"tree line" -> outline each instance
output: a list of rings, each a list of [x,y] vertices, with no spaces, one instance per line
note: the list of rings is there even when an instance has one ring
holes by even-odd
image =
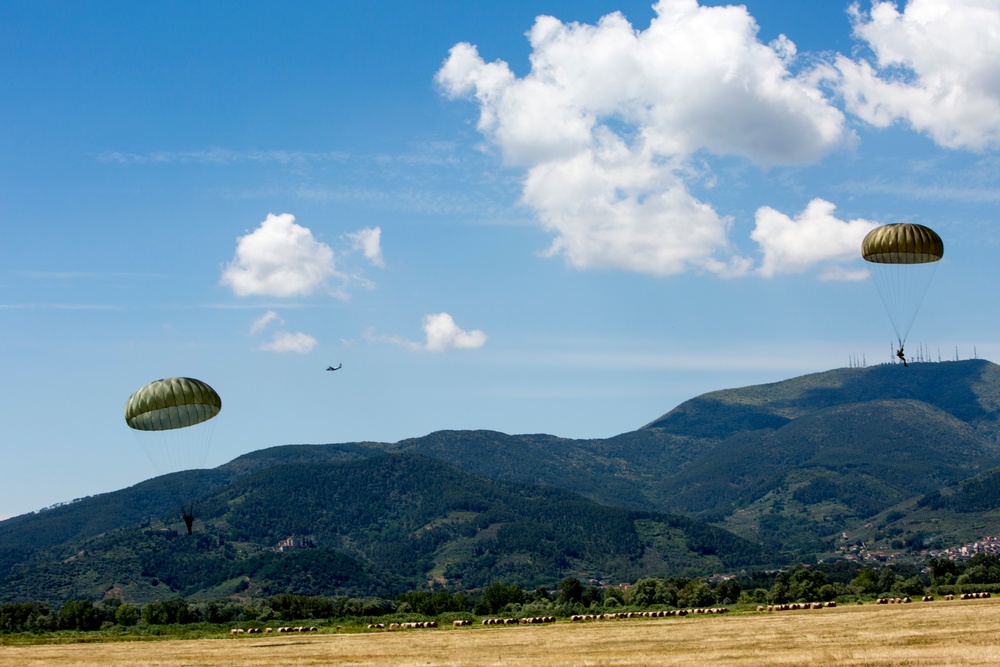
[[[42,633],[61,630],[88,631],[196,624],[268,623],[310,619],[331,621],[396,616],[439,617],[443,616],[532,615],[542,613],[564,617],[578,613],[673,608],[694,608],[725,605],[852,600],[924,595],[928,590],[951,590],[957,587],[987,590],[1000,589],[1000,555],[979,554],[967,561],[959,562],[946,559],[930,559],[927,569],[908,564],[872,568],[844,562],[793,567],[774,572],[752,572],[712,582],[702,578],[643,578],[627,586],[608,587],[584,582],[574,576],[563,579],[554,590],[543,586],[528,591],[515,584],[495,582],[478,591],[413,590],[393,598],[337,596],[332,597],[279,594],[244,602],[230,599],[192,602],[178,597],[134,606],[112,597],[98,602],[83,599],[69,600],[54,608],[43,602],[0,603],[0,633]]]

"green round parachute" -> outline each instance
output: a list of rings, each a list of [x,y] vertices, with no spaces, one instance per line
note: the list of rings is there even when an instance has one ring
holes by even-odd
[[[896,334],[901,351],[925,296],[936,268],[944,253],[943,242],[939,235],[930,228],[918,224],[906,223],[882,225],[869,232],[862,242],[861,251],[863,259],[870,263],[870,273]]]
[[[939,261],[943,256],[943,243],[939,235],[930,228],[918,224],[906,223],[882,225],[868,233],[862,243],[862,257],[869,262],[883,264],[919,264]]]
[[[128,400],[125,406],[125,420],[132,429],[143,431],[161,431],[187,427],[204,422],[216,416],[221,411],[221,398],[208,384],[196,379],[180,377],[157,380],[138,389]]]
[[[204,466],[214,424],[211,420],[221,411],[221,399],[214,389],[200,380],[182,377],[157,380],[143,386],[133,393],[126,403],[124,411],[125,420],[158,473],[160,482],[180,506],[188,534],[192,533],[194,518],[194,508],[189,478],[171,474]]]

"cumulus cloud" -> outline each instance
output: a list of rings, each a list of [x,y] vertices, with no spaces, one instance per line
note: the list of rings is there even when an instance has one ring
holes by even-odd
[[[867,277],[867,270],[849,270],[844,265],[857,259],[864,236],[878,224],[861,218],[845,222],[834,216],[835,205],[818,197],[810,202],[802,213],[794,219],[770,207],[761,207],[755,214],[756,225],[750,236],[760,247],[764,259],[757,273],[766,277],[792,273],[801,273],[817,265],[823,266],[820,278],[831,280],[855,280]]]
[[[838,87],[844,98],[847,110],[874,126],[885,127],[897,121],[904,121],[942,146],[955,149],[986,150],[1000,147],[1000,35],[1000,5],[994,0],[910,0],[901,12],[895,3],[875,0],[869,12],[862,12],[856,4],[851,8],[855,36],[867,44],[874,55],[874,61],[837,56],[835,65],[839,74]]]
[[[380,267],[384,267],[385,263],[381,247],[381,230],[379,226],[372,228],[364,228],[354,233],[346,234],[347,238],[351,240],[353,249],[360,250],[369,261],[375,266]]]
[[[252,323],[250,331],[251,335],[256,334],[268,327],[271,324],[276,322],[279,325],[284,325],[284,321],[275,311],[267,311],[265,314],[258,318]]]
[[[327,245],[316,240],[310,230],[297,224],[293,215],[285,213],[280,215],[269,214],[256,230],[238,238],[235,258],[226,266],[221,279],[222,284],[229,285],[238,296],[259,295],[281,297],[302,296],[329,289],[329,279],[339,275],[335,267],[333,250]]]
[[[365,332],[365,338],[370,341],[394,344],[414,350],[441,351],[452,349],[473,349],[482,347],[487,339],[487,335],[481,330],[465,331],[458,326],[450,314],[443,312],[424,316],[422,326],[425,336],[424,342],[418,342],[397,336],[378,336],[371,330]]]
[[[768,45],[757,41],[757,25],[744,7],[701,7],[696,0],[662,0],[654,6],[657,15],[646,30],[637,30],[619,13],[608,14],[595,25],[565,24],[553,17],[539,16],[530,32],[531,71],[517,78],[504,61],[485,62],[473,44],[456,44],[435,78],[447,96],[474,98],[479,108],[478,129],[499,148],[505,163],[526,168],[522,200],[535,211],[543,226],[556,236],[547,252],[579,268],[611,268],[666,275],[694,269],[729,275],[747,272],[748,259],[733,256],[726,237],[731,222],[689,192],[690,156],[698,151],[741,156],[763,165],[813,162],[843,143],[847,136],[843,114],[827,101],[813,78],[791,72],[797,50],[785,36]]]
[[[544,228],[556,234],[545,254],[551,256],[562,255],[567,263],[577,268],[615,269],[630,270],[658,275],[676,274],[689,269],[706,270],[722,274],[738,274],[744,272],[749,260],[737,257],[718,259],[717,251],[728,247],[727,232],[732,220],[718,215],[712,207],[692,196],[677,175],[630,153],[617,139],[605,137],[614,144],[594,153],[586,152],[567,160],[551,161],[531,169],[524,182],[523,200],[535,209]]]
[[[277,332],[269,342],[263,343],[260,347],[261,350],[270,351],[280,353],[289,353],[308,354],[319,342],[313,337],[300,332],[293,333],[285,332]]]
[[[441,351],[449,349],[472,349],[481,347],[485,344],[487,337],[482,330],[465,331],[457,326],[452,316],[447,313],[438,313],[425,316],[423,322],[423,329],[426,336],[425,348],[432,351]]]
[[[271,340],[261,344],[258,349],[278,353],[289,353],[306,354],[312,351],[319,342],[313,337],[301,332],[292,333],[284,331],[277,331],[272,335]],[[285,322],[275,311],[269,310],[253,322],[250,329],[250,335],[257,335],[272,325],[284,326]]]

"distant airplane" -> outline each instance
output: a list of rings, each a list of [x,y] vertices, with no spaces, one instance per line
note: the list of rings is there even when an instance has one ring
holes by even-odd
[[[338,370],[342,367],[342,363],[336,366],[336,367],[330,366],[325,370],[329,371],[334,371]]]

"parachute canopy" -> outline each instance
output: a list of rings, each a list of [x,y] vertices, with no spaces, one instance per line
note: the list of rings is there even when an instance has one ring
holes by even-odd
[[[919,264],[939,261],[943,256],[943,243],[939,235],[929,228],[918,224],[906,223],[882,225],[867,234],[862,243],[862,257],[869,262],[883,264]]]
[[[931,281],[938,261],[942,259],[944,250],[940,236],[928,227],[910,223],[899,223],[880,226],[868,233],[862,242],[861,255],[870,264],[870,273],[884,305],[901,347],[905,341]]]
[[[208,384],[196,379],[181,377],[157,380],[138,389],[128,400],[125,406],[125,420],[132,429],[143,431],[161,431],[187,427],[204,422],[216,416],[221,409],[221,398]]]

